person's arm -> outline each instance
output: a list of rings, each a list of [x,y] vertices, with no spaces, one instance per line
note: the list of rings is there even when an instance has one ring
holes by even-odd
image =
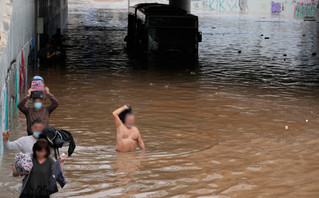
[[[146,148],[144,143],[141,137],[141,135],[138,131],[139,136],[138,134],[138,138],[137,141],[139,146],[141,150],[145,150]]]
[[[29,110],[29,108],[25,106],[25,105],[27,101],[30,97],[31,95],[32,89],[29,89],[28,92],[27,96],[26,96],[19,102],[18,107],[20,111],[24,114],[27,114]]]
[[[66,183],[64,175],[64,170],[62,168],[61,164],[58,164],[57,175],[58,177],[56,181],[58,182],[62,189],[64,187]]]
[[[52,54],[48,53],[47,54],[46,56],[48,60],[49,59],[52,58],[56,53],[54,51]]]
[[[122,125],[122,122],[119,117],[119,114],[128,109],[129,109],[129,106],[127,105],[125,105],[121,107],[116,110],[112,113],[113,115],[114,120],[116,127],[118,127]]]
[[[52,103],[48,106],[48,110],[50,114],[51,113],[59,106],[59,102],[58,101],[54,96],[55,95],[51,94],[48,87],[45,88],[46,93],[48,96],[51,102]]]
[[[23,137],[22,137],[18,139],[13,142],[10,142],[9,139],[10,135],[10,131],[9,130],[4,132],[3,133],[3,140],[5,149],[10,151],[14,150],[18,151],[16,150],[21,150],[21,145],[23,145]]]
[[[65,155],[61,155],[60,158],[60,162],[62,170],[64,171],[64,163],[66,156]]]

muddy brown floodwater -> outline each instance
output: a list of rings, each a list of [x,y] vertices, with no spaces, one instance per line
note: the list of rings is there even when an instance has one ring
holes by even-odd
[[[105,197],[246,197],[319,197],[319,63],[318,56],[312,56],[313,51],[318,53],[318,23],[276,18],[264,18],[245,16],[221,16],[210,13],[195,11],[200,17],[200,28],[203,33],[203,42],[200,46],[199,68],[188,70],[156,67],[147,69],[130,60],[124,50],[123,39],[126,33],[126,2],[115,2],[106,4],[102,1],[87,2],[83,1],[70,1],[69,23],[67,31],[67,61],[65,66],[53,66],[43,67],[33,73],[42,75],[50,88],[61,104],[51,117],[51,123],[54,127],[70,130],[76,139],[77,149],[73,156],[66,159],[65,174],[68,185],[52,197],[84,197],[88,198]],[[113,110],[127,103],[132,105],[137,117],[137,123],[147,147],[147,152],[115,153],[115,129],[111,114]],[[16,152],[5,152],[1,162],[0,185],[1,190],[0,197],[17,197],[21,184],[21,178],[12,178],[9,167]],[[24,117],[20,114],[16,121],[16,126],[12,131],[11,141],[26,134]],[[261,35],[271,37],[265,40]]]

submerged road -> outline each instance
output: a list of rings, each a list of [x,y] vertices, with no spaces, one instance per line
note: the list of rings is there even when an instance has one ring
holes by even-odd
[[[200,29],[203,33],[203,41],[200,45],[199,67],[193,70],[153,67],[146,69],[130,59],[125,52],[123,40],[126,34],[127,14],[125,2],[114,2],[107,4],[97,0],[93,5],[83,1],[71,1],[67,37],[67,61],[65,66],[58,65],[41,68],[33,73],[43,76],[52,93],[58,98],[61,104],[51,117],[51,123],[54,127],[70,130],[76,139],[77,149],[73,156],[65,161],[67,186],[52,197],[175,197],[316,197],[319,193],[319,118],[319,55],[313,56],[314,51],[318,54],[319,42],[319,23],[273,18],[263,18],[248,16],[220,16],[202,12],[194,12],[200,16]],[[111,114],[113,110],[127,103],[131,104],[137,116],[137,123],[147,147],[147,152],[115,153],[115,128]],[[21,184],[21,178],[12,178],[9,168],[16,152],[6,152],[1,162],[0,185],[1,190],[0,197],[17,197]],[[16,121],[17,126],[12,132],[11,141],[26,134],[24,116],[20,114]]]

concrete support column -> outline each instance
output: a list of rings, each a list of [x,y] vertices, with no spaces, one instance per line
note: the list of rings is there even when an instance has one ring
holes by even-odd
[[[181,8],[185,10],[189,13],[191,12],[191,0],[169,0],[169,4],[172,6]]]

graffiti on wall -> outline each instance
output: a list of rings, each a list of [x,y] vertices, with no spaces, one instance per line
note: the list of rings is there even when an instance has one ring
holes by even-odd
[[[24,89],[25,89],[26,81],[26,74],[25,63],[24,58],[23,51],[21,51],[21,59],[19,65],[19,78],[20,76],[19,80],[20,78],[19,83],[19,90],[20,92],[18,93],[22,94]]]
[[[248,5],[247,0],[209,0],[209,8],[210,10],[221,11],[234,11],[239,10],[244,11],[248,10]]]
[[[318,12],[318,1],[316,1],[312,0],[312,1],[307,3],[302,1],[296,3],[294,10],[294,16],[299,17],[313,17],[317,16]]]
[[[6,114],[7,110],[6,95],[6,86],[4,86],[1,93],[0,97],[0,101],[1,99],[2,103],[0,103],[0,126],[1,132],[7,129],[7,119]],[[3,152],[2,135],[0,138],[1,142],[0,143],[0,163],[1,161],[1,157]]]
[[[248,9],[248,5],[247,0],[239,0],[239,4],[238,2],[240,10],[243,11],[249,10]]]
[[[209,8],[212,10],[221,11],[232,11],[236,9],[237,8],[238,0],[210,0],[209,4]]]
[[[271,10],[272,13],[280,13],[281,11],[281,3],[277,3],[272,1],[272,5]]]
[[[264,3],[260,3],[260,6],[262,10],[267,10],[267,5]]]
[[[258,13],[259,12],[263,12],[263,14],[272,13],[278,14],[289,17],[310,17],[319,19],[319,0],[273,0],[269,2],[265,0],[258,2],[251,0],[194,0],[191,2],[195,2],[198,8],[204,7],[214,11],[223,12],[221,11],[234,12],[245,12],[245,13],[249,11]]]
[[[14,116],[17,109],[18,98],[19,94],[17,91],[17,82],[18,84],[17,71],[18,69],[16,65],[16,60],[12,61],[10,65],[10,69],[8,70],[6,82],[7,90],[7,109],[8,107],[7,114],[7,124],[8,128],[12,127],[13,123]]]
[[[3,87],[1,98],[2,103],[1,108],[1,113],[0,117],[1,121],[0,126],[2,130],[7,130],[7,111],[8,113],[7,108],[7,87],[5,87],[7,86]]]
[[[0,93],[0,131],[2,131],[12,127],[13,123],[12,121],[17,111],[17,106],[19,99],[20,94],[24,94],[26,89],[27,79],[27,68],[29,65],[29,63],[33,63],[35,60],[35,51],[33,42],[33,38],[29,43],[27,43],[15,60],[12,61],[8,70],[5,82],[5,84]],[[26,53],[28,55],[25,57]],[[2,146],[0,143],[0,147]],[[0,154],[1,157],[1,152]],[[0,150],[1,151],[1,147]]]

